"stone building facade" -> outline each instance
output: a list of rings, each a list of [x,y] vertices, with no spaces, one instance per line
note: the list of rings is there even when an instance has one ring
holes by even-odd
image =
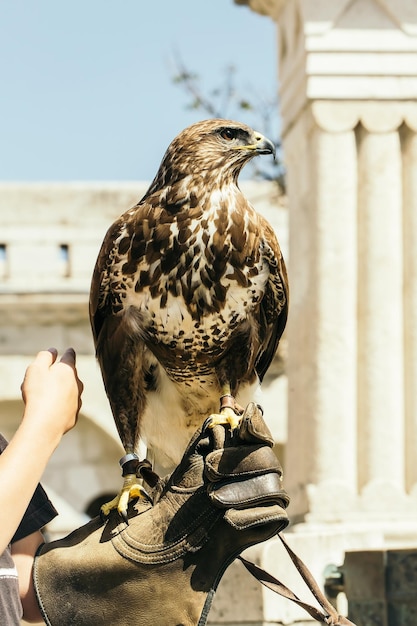
[[[325,567],[330,563],[342,563],[346,550],[412,548],[417,545],[417,271],[417,3],[406,0],[234,0],[271,19],[276,24],[278,71],[284,157],[286,163],[290,226],[290,262],[291,306],[288,328],[288,436],[286,450],[286,486],[292,498],[290,508],[294,523],[288,539],[311,567],[318,580],[323,584]],[[274,545],[265,546],[264,560],[279,562],[280,552]],[[285,623],[303,620],[300,613],[289,610]]]

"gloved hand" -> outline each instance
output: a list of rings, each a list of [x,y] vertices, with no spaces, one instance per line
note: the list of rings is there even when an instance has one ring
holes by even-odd
[[[141,500],[130,506],[128,524],[122,521],[116,510],[104,521],[98,517],[61,540],[44,545],[35,559],[34,578],[37,595],[45,621],[49,626],[105,626],[146,626],[205,625],[215,590],[227,566],[247,547],[264,541],[288,525],[287,513],[288,497],[281,487],[282,469],[271,448],[273,441],[257,406],[251,403],[245,411],[239,428],[233,431],[222,426],[211,427],[207,422],[193,437],[179,465],[171,475],[161,480],[153,490],[153,505]]]

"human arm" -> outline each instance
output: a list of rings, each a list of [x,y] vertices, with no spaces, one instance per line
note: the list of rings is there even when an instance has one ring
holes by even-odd
[[[61,359],[57,361],[57,353],[54,348],[39,353],[27,370],[21,388],[25,407],[21,424],[9,444],[0,457],[0,554],[6,548],[14,534],[23,516],[50,457],[58,445],[63,435],[75,425],[81,402],[82,384],[78,377],[75,365],[75,352],[71,349],[66,350]]]
[[[23,609],[24,620],[30,623],[37,622],[44,622],[39,609],[33,583],[32,574],[34,557],[38,548],[44,541],[42,533],[38,530],[23,538],[13,543],[11,551],[16,568],[18,572],[19,588],[20,597]]]

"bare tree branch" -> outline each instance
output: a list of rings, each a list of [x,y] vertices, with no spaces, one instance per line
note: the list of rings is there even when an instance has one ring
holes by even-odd
[[[200,76],[189,69],[182,60],[180,55],[177,51],[173,56],[173,72],[172,81],[180,87],[190,99],[186,108],[202,111],[210,117],[224,118],[233,117],[238,118],[242,112],[249,113],[255,120],[257,129],[274,141],[277,152],[277,158],[269,167],[265,166],[263,161],[252,160],[252,176],[257,179],[270,180],[277,183],[281,191],[285,192],[285,171],[281,156],[281,141],[279,137],[274,139],[275,133],[273,127],[277,119],[278,101],[276,96],[271,97],[261,96],[253,88],[250,94],[242,95],[236,87],[236,68],[232,65],[226,66],[222,74],[219,78],[219,85],[206,94],[201,86]]]

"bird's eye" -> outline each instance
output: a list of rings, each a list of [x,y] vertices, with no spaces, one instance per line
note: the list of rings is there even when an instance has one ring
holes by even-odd
[[[236,138],[237,134],[237,131],[233,129],[228,128],[224,128],[220,133],[222,138],[227,140],[230,141]]]

